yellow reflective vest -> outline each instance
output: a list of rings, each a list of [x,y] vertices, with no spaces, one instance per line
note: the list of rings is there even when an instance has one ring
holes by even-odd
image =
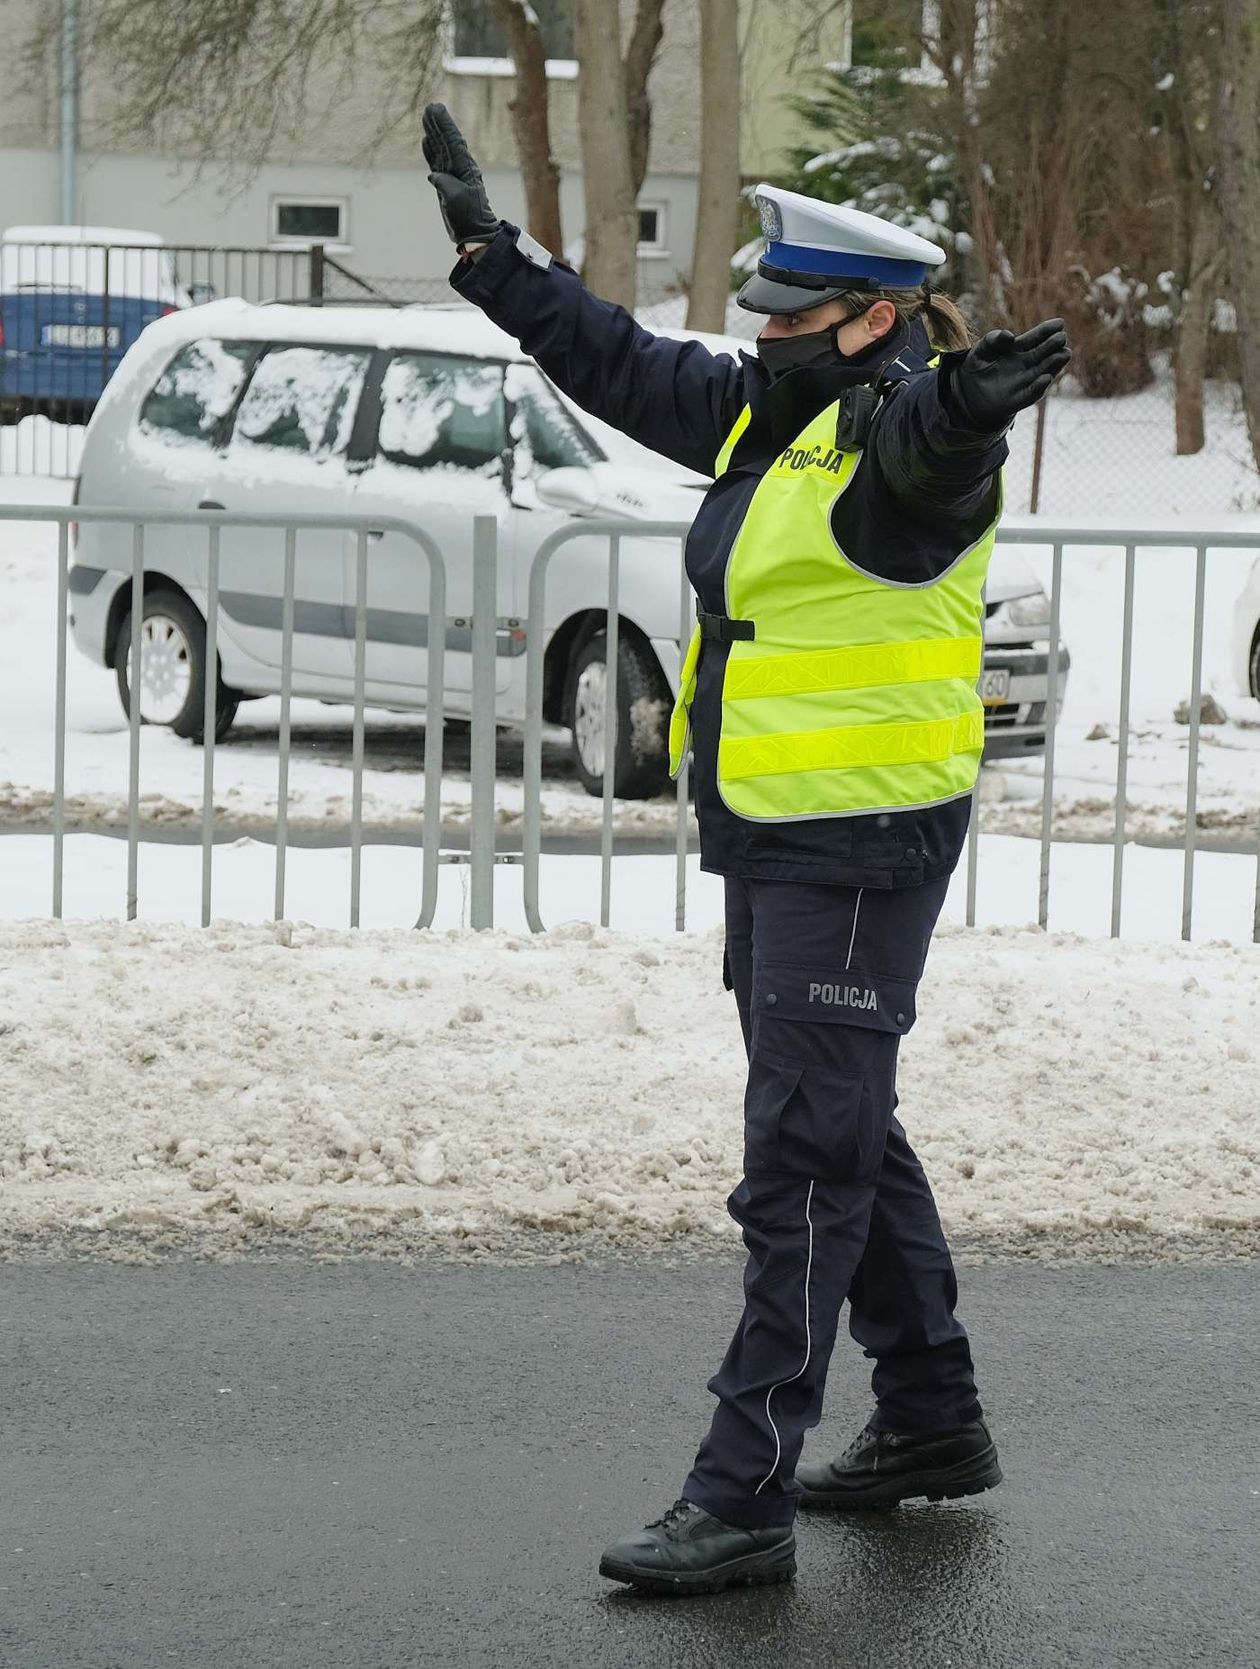
[[[830,511],[853,477],[862,453],[836,450],[837,403],[817,416],[776,460],[756,488],[728,559],[725,579],[727,616],[753,622],[756,637],[730,643],[722,691],[716,786],[725,804],[742,818],[774,822],[925,808],[971,792],[977,779],[984,738],[983,708],[976,691],[983,655],[983,590],[998,520],[937,579],[915,585],[891,581],[865,570],[833,538]],[[687,650],[670,728],[671,773],[677,775],[690,748],[690,716],[701,646],[698,627]],[[750,415],[745,408],[718,457],[715,475],[723,474]]]

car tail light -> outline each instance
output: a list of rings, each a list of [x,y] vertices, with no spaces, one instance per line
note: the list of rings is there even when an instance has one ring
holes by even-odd
[[[165,304],[162,308],[160,317],[165,317],[174,313],[178,310],[174,304]]]

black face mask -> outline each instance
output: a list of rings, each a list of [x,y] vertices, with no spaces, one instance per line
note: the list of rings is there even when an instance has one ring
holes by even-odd
[[[820,331],[777,338],[757,339],[758,356],[773,381],[790,371],[803,367],[829,367],[842,365],[849,362],[838,346],[838,332],[846,321],[842,320]]]

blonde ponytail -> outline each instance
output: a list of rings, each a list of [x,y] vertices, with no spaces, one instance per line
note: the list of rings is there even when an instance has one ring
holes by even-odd
[[[907,324],[916,317],[923,315],[929,340],[934,348],[945,352],[969,348],[974,338],[964,316],[950,297],[925,285],[915,288],[888,288],[877,291],[846,291],[838,298],[850,309],[853,317],[863,313],[877,300],[887,300],[893,302],[899,322]]]
[[[921,291],[922,309],[929,338],[934,347],[945,351],[964,350],[972,345],[972,335],[964,316],[951,298],[924,285]]]

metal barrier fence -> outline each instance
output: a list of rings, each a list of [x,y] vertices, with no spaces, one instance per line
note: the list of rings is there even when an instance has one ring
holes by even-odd
[[[428,562],[430,616],[445,621],[446,577],[442,554],[429,534],[400,519],[203,511],[167,512],[146,519],[127,509],[0,505],[0,521],[45,522],[58,526],[58,571],[55,687],[52,915],[62,915],[65,819],[66,663],[67,659],[70,527],[79,522],[123,524],[132,528],[129,738],[127,919],[134,920],[138,912],[139,789],[141,702],[134,698],[142,665],[146,526],[203,526],[207,537],[205,692],[203,743],[201,924],[207,927],[211,918],[214,821],[214,778],[217,678],[210,673],[218,664],[220,535],[225,526],[278,530],[284,534],[284,564],[274,919],[284,916],[290,733],[298,533],[307,529],[348,533],[356,539],[355,644],[350,910],[350,927],[359,925],[361,874],[368,548],[370,535],[392,531],[412,541]],[[426,647],[426,695],[424,828],[440,830],[446,632],[438,632]],[[422,894],[416,927],[428,927],[436,910],[440,840],[425,839],[422,861]],[[487,717],[493,732],[493,708]]]
[[[410,539],[429,564],[429,620],[445,621],[446,630],[419,634],[426,647],[425,708],[422,893],[416,926],[428,926],[435,916],[440,865],[468,863],[471,926],[493,927],[495,865],[521,865],[525,914],[532,931],[543,930],[540,902],[543,701],[547,570],[554,553],[577,537],[608,540],[603,798],[600,831],[600,921],[610,924],[616,805],[612,769],[616,757],[618,646],[621,623],[621,543],[628,539],[685,540],[690,523],[583,520],[555,532],[539,546],[530,571],[526,645],[523,841],[520,855],[496,850],[496,634],[518,623],[496,617],[498,524],[493,516],[474,517],[471,619],[446,617],[446,563],[432,536],[409,522],[396,518],[189,511],[147,517],[125,509],[0,505],[0,520],[54,524],[58,530],[58,568],[53,817],[52,914],[61,916],[65,825],[66,670],[69,528],[75,522],[121,523],[133,528],[130,589],[132,685],[141,662],[146,527],[176,525],[206,529],[206,666],[215,668],[219,628],[219,535],[224,526],[266,529],[284,533],[275,918],[284,914],[292,656],[299,533],[305,530],[341,531],[355,540],[353,787],[349,839],[351,851],[350,926],[359,923],[361,870],[369,537],[391,531]],[[1072,546],[1123,550],[1124,578],[1117,786],[1112,836],[1111,935],[1119,937],[1124,886],[1136,558],[1139,547],[1192,550],[1195,570],[1188,767],[1182,869],[1181,937],[1189,940],[1193,924],[1207,549],[1260,550],[1260,532],[1128,530],[1003,525],[1000,542],[1051,550],[1047,715],[1057,712],[1064,555]],[[450,631],[471,636],[471,799],[468,853],[441,851],[441,797],[445,704],[444,651]],[[202,925],[211,919],[216,679],[206,678],[202,812]],[[1050,926],[1051,854],[1054,841],[1055,729],[1047,724],[1039,845],[1038,924]],[[127,915],[136,917],[139,819],[140,702],[130,701]],[[677,783],[674,833],[676,929],[685,928],[689,789],[685,768]],[[966,920],[975,925],[980,840],[974,813],[966,860]],[[680,666],[691,630],[691,596],[680,561],[678,648]],[[1252,938],[1260,943],[1260,823],[1258,819]]]
[[[1119,937],[1123,894],[1127,803],[1127,772],[1130,739],[1134,601],[1137,548],[1192,549],[1195,559],[1195,599],[1191,641],[1192,681],[1189,711],[1189,748],[1185,810],[1181,936],[1184,941],[1191,937],[1197,838],[1197,801],[1201,722],[1207,549],[1260,549],[1260,532],[1172,532],[1166,529],[1106,529],[1003,526],[1000,537],[1004,544],[1049,547],[1052,553],[1051,611],[1047,713],[1056,712],[1063,576],[1063,552],[1069,546],[1123,549],[1125,568],[1121,661],[1117,783],[1112,848],[1111,937]],[[1044,930],[1049,924],[1050,859],[1054,810],[1055,726],[1048,723],[1041,816],[1038,923]],[[968,925],[975,925],[976,818],[973,814],[968,883]],[[1257,871],[1253,905],[1253,941],[1260,944],[1260,827],[1258,823]]]

